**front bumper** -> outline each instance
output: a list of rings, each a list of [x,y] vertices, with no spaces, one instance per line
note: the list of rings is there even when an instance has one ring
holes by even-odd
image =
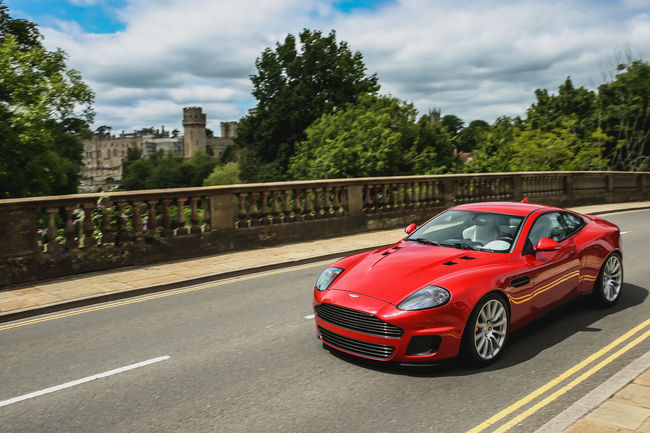
[[[417,311],[401,311],[388,302],[365,295],[339,290],[328,290],[321,292],[314,290],[314,308],[317,332],[320,339],[327,345],[336,349],[353,355],[375,360],[405,363],[430,363],[457,356],[459,352],[464,326],[466,320],[464,308],[459,309],[453,302],[434,309]],[[368,326],[358,326],[357,317],[352,317],[348,320],[332,320],[331,316],[320,317],[315,307],[323,303],[372,315],[384,322],[402,328],[401,336],[395,336],[395,332],[389,332],[390,336],[360,331]]]

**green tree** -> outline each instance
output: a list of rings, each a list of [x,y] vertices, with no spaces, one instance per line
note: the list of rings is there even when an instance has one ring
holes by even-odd
[[[161,150],[147,158],[142,158],[139,150],[135,148],[127,149],[127,154],[123,162],[122,188],[128,190],[173,188],[202,186],[204,180],[213,170],[218,161],[200,150],[187,160]]]
[[[223,165],[217,165],[214,169],[211,174],[206,177],[203,183],[204,186],[235,184],[241,183],[240,176],[240,170],[238,164],[235,162],[229,162]]]
[[[501,116],[490,127],[488,132],[484,138],[474,150],[475,159],[464,167],[465,171],[474,172],[506,172],[511,171],[511,162],[514,157],[513,152],[513,147],[511,144],[520,133],[523,126],[523,121],[519,118],[512,118],[505,116]]]
[[[454,151],[454,141],[447,129],[439,122],[432,121],[430,116],[424,114],[415,125],[415,140],[413,145],[406,154],[407,163],[410,167],[409,173],[416,174],[438,174],[458,171],[461,166],[461,161]]]
[[[380,96],[360,96],[357,104],[351,104],[330,114],[325,114],[306,129],[307,139],[296,145],[296,155],[291,158],[289,173],[296,179],[337,178],[398,175],[408,173],[410,168],[406,156],[415,138],[416,132],[414,126],[416,111],[412,105],[404,103],[395,98]]]
[[[299,49],[296,48],[296,38],[290,33],[282,43],[277,43],[275,49],[267,48],[256,61],[257,74],[251,76],[253,87],[253,95],[258,101],[255,114],[243,118],[239,124],[237,142],[251,147],[260,160],[263,170],[269,173],[268,177],[279,179],[284,177],[289,159],[294,153],[294,144],[305,139],[305,129],[321,116],[356,100],[359,95],[376,93],[379,88],[376,75],[367,75],[361,52],[351,52],[346,42],[337,42],[334,30],[324,37],[320,31],[312,31],[305,29],[299,35]]]
[[[452,137],[457,135],[463,127],[465,122],[457,116],[453,115],[447,115],[442,118],[440,122],[446,129],[451,135]]]
[[[598,93],[598,103],[601,115],[601,126],[604,132],[615,139],[607,147],[611,153],[613,169],[636,170],[650,167],[650,63],[640,60],[636,60],[627,65],[619,65],[619,73],[613,81],[599,86]]]
[[[573,119],[572,124],[575,133],[582,138],[590,136],[598,127],[597,108],[597,94],[583,87],[575,88],[569,76],[564,83],[559,86],[557,95],[552,95],[545,89],[537,89],[535,93],[537,100],[528,110],[526,121],[530,128],[550,131],[565,124],[568,119]]]
[[[456,137],[455,141],[458,151],[470,152],[477,148],[486,138],[486,136],[490,129],[490,125],[486,122],[482,120],[474,120],[469,123],[469,125],[461,130]]]
[[[62,50],[50,51],[44,49],[40,42],[41,37],[35,24],[22,20],[15,20],[10,17],[7,9],[0,0],[0,188],[0,197],[15,197],[72,193],[76,192],[81,167],[82,137],[89,133],[88,125],[93,119],[92,107],[93,93],[83,82],[80,73],[65,66],[65,54]]]
[[[142,190],[147,188],[147,179],[149,178],[153,168],[152,162],[148,159],[141,158],[136,160],[131,161],[124,165],[123,166],[122,180],[121,183],[123,189],[128,190]]]
[[[599,130],[586,139],[582,139],[569,129],[565,128],[558,128],[550,132],[546,132],[536,129],[524,131],[511,143],[513,156],[509,166],[509,171],[544,171],[567,170],[602,170],[606,168],[608,161],[602,157],[604,148],[603,143],[608,137]]]
[[[575,131],[575,124],[570,121],[550,131],[545,131],[541,129],[523,128],[519,125],[513,124],[508,118],[501,118],[495,123],[486,137],[486,142],[475,151],[475,159],[467,167],[470,171],[481,172],[542,171],[571,170],[604,170],[607,166],[608,160],[603,158],[604,146],[609,137],[598,129],[588,137],[582,139]]]
[[[14,19],[10,16],[8,7],[4,5],[2,0],[0,0],[0,42],[2,42],[6,35],[12,35],[15,39],[20,49],[25,50],[34,47],[41,47],[41,35],[35,23],[21,19]]]

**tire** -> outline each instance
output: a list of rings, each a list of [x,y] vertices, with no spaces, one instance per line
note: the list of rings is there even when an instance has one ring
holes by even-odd
[[[604,261],[593,289],[592,294],[595,304],[600,307],[610,307],[616,304],[621,295],[623,280],[623,265],[621,257],[617,252],[613,252]]]
[[[491,293],[480,300],[473,310],[467,322],[463,338],[463,348],[466,359],[471,363],[478,366],[488,365],[499,358],[507,342],[509,334],[509,311],[504,298],[495,293]]]

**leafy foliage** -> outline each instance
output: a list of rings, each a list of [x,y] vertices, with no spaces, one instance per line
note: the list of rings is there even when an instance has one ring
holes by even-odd
[[[413,167],[426,172],[437,172],[440,168],[437,164],[438,159],[449,158],[453,150],[443,147],[448,138],[446,132],[438,125],[434,125],[425,117],[415,124],[416,110],[412,105],[404,103],[393,97],[364,95],[359,97],[358,101],[334,112],[323,116],[306,130],[307,138],[296,146],[296,155],[291,159],[289,173],[297,179],[335,178],[397,175],[413,173]]]
[[[470,152],[478,147],[485,139],[485,137],[491,126],[486,122],[482,120],[472,120],[467,127],[463,128],[455,138],[455,142],[458,150],[465,152]]]
[[[305,129],[323,115],[354,101],[359,95],[376,93],[379,88],[376,75],[367,76],[361,53],[351,51],[346,42],[337,42],[334,30],[324,37],[321,32],[304,29],[299,36],[300,49],[296,49],[296,38],[289,34],[283,43],[278,43],[273,51],[268,47],[256,61],[257,73],[251,77],[253,85],[253,95],[258,101],[255,114],[243,118],[239,124],[237,143],[252,147],[270,178],[282,178],[289,159],[293,155],[295,143],[305,139]]]
[[[188,161],[161,150],[147,158],[139,158],[139,151],[129,149],[123,163],[123,170],[122,187],[127,190],[155,189],[185,187],[202,186],[204,180],[213,170],[217,164],[217,160],[200,151],[195,153]]]
[[[445,115],[440,122],[452,136],[456,136],[464,126],[464,121],[455,115]]]
[[[598,91],[598,106],[600,114],[601,126],[604,132],[614,138],[609,146],[612,156],[614,168],[637,170],[641,169],[650,170],[650,64],[640,60],[636,60],[627,65],[619,65],[619,73],[613,81],[600,85]]]
[[[63,50],[49,51],[42,47],[36,25],[24,20],[14,20],[9,16],[7,8],[0,3],[0,197],[14,197],[71,193],[76,192],[81,167],[82,137],[89,134],[88,125],[93,119],[92,105],[94,94],[84,83],[78,71],[66,68]]]
[[[235,184],[241,183],[240,176],[240,170],[238,164],[234,162],[229,162],[224,165],[217,165],[211,174],[204,180],[203,185],[206,186],[218,185]]]

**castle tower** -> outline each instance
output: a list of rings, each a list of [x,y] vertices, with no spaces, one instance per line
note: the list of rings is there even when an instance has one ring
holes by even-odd
[[[187,158],[191,157],[199,149],[205,151],[207,142],[206,131],[206,115],[202,113],[202,107],[185,107],[183,111],[184,143],[184,157]]]
[[[235,121],[231,121],[229,122],[221,122],[221,137],[224,138],[236,138],[236,131],[239,124],[239,122]]]

